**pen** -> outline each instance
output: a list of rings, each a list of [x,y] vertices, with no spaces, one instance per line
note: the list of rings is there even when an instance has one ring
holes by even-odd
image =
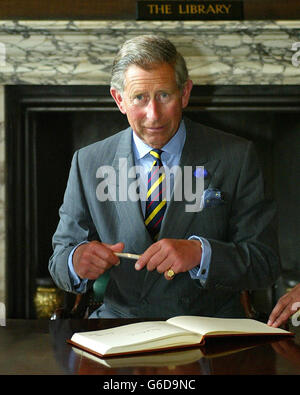
[[[120,253],[114,252],[115,255],[121,258],[125,258],[134,260],[138,260],[140,257],[140,255],[133,254],[129,253]]]

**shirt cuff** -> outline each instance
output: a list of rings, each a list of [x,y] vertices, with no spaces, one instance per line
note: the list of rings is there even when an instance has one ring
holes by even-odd
[[[82,244],[88,243],[88,241],[83,241],[73,248],[73,249],[69,255],[68,260],[68,264],[69,274],[72,284],[77,292],[79,293],[84,291],[86,283],[87,283],[88,279],[81,279],[76,273],[74,269],[73,263],[72,261],[73,255],[78,246],[79,246]]]
[[[189,271],[190,275],[192,279],[198,279],[200,282],[202,286],[204,286],[207,279],[211,260],[211,246],[209,242],[204,238],[196,236],[192,236],[188,238],[190,239],[188,240],[198,240],[201,242],[202,250],[202,254],[200,264],[190,270]]]

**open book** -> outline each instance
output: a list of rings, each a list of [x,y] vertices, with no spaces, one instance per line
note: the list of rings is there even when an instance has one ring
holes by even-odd
[[[76,332],[68,342],[77,347],[101,357],[108,357],[117,355],[164,350],[203,345],[206,338],[215,337],[235,336],[240,335],[244,336],[265,335],[293,335],[292,333],[280,328],[274,328],[255,320],[249,319],[239,319],[217,318],[193,316],[179,316],[170,318],[166,321],[149,321],[120,326],[115,328],[84,332]]]

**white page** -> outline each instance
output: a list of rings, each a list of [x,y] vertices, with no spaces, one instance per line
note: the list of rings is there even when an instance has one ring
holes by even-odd
[[[171,339],[170,346],[184,344],[188,341],[188,344],[193,344],[200,341],[200,337],[192,333],[190,334],[183,329],[176,326],[170,325],[163,321],[150,321],[148,322],[144,322],[126,325],[114,328],[104,330],[92,331],[81,333],[77,333],[72,336],[73,341],[102,354],[106,353],[110,350],[116,352],[115,350],[119,350],[121,353],[123,346],[123,350],[131,350],[146,349],[146,347],[139,347],[140,344],[147,343],[150,349],[155,346],[162,347],[166,342],[166,338],[170,337]],[[182,339],[185,338],[185,340],[178,340],[178,337]]]
[[[219,318],[206,317],[190,316],[177,316],[179,317],[174,317],[166,321],[174,325],[177,325],[183,328],[194,332],[203,334],[204,335],[208,333],[221,333],[258,333],[283,334],[288,332],[280,328],[274,328],[267,325],[261,322],[249,319],[241,319]]]

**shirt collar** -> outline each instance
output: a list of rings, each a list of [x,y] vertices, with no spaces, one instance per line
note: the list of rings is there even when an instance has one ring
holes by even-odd
[[[185,142],[186,136],[186,131],[184,121],[182,120],[178,129],[174,136],[171,139],[162,149],[165,152],[171,155],[179,155],[183,148]],[[133,147],[136,160],[137,159],[141,159],[150,152],[152,148],[145,143],[133,132],[133,143],[134,141]]]

